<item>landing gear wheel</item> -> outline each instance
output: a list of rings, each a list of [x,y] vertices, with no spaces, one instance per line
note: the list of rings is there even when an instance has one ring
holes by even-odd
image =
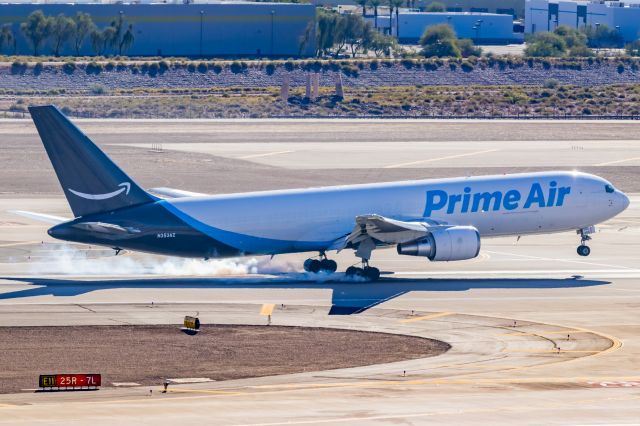
[[[362,276],[364,272],[361,268],[353,266],[349,266],[345,272],[345,275],[349,277],[358,276]]]
[[[320,261],[316,259],[306,259],[303,265],[304,269],[306,272],[315,273],[319,272],[321,268],[321,261]]]
[[[577,252],[579,255],[584,257],[589,256],[590,252],[590,248],[588,246],[584,245],[580,245],[577,249]]]
[[[377,268],[368,266],[364,268],[364,276],[368,278],[371,281],[377,281],[380,277],[380,270]]]
[[[325,258],[320,261],[320,270],[328,273],[332,273],[336,272],[337,268],[337,264],[335,261],[328,259]]]

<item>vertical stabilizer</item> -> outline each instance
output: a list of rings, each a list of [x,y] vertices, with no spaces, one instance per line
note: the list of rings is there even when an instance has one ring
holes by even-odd
[[[54,106],[29,107],[30,113],[71,208],[76,217],[113,210],[154,201],[155,199],[140,187],[66,117]]]

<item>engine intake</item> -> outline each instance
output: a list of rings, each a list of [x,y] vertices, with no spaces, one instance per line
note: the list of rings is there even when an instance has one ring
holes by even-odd
[[[472,259],[478,256],[481,245],[479,232],[476,228],[469,226],[456,226],[451,228],[437,229],[431,231],[425,238],[411,242],[398,244],[397,249],[398,254],[402,255],[419,256],[426,257],[432,261],[451,261]]]

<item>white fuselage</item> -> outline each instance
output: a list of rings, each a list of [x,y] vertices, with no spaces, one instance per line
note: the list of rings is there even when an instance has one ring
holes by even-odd
[[[630,201],[621,191],[605,189],[609,182],[597,176],[575,172],[545,172],[494,176],[428,180],[263,192],[175,199],[166,201],[168,207],[200,230],[225,243],[251,253],[278,253],[327,249],[338,239],[350,233],[354,229],[356,216],[374,214],[397,220],[431,222],[435,224],[468,225],[477,228],[482,237],[558,232],[584,228],[610,219],[625,209]]]

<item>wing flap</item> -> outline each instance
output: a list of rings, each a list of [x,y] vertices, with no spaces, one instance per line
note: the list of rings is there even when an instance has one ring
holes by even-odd
[[[397,244],[415,240],[426,236],[433,225],[423,222],[413,222],[401,221],[388,218],[379,215],[371,214],[371,215],[356,216],[356,225],[351,233],[347,238],[346,245],[350,244],[356,245],[370,238],[386,244]]]

